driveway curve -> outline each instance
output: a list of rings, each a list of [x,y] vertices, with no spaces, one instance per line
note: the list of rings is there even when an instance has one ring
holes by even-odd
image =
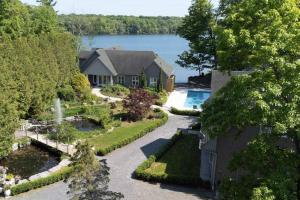
[[[110,190],[124,194],[126,200],[165,200],[169,199],[176,200],[187,200],[212,199],[212,194],[209,192],[197,187],[187,187],[183,186],[157,183],[156,184],[145,182],[132,178],[132,174],[139,164],[144,161],[147,157],[155,152],[163,145],[174,135],[178,128],[186,128],[197,119],[193,117],[170,115],[167,123],[151,132],[143,137],[124,147],[116,150],[104,157],[98,157],[101,159],[107,159],[108,166],[110,167],[110,182],[109,184]],[[64,200],[69,198],[66,196],[67,187],[64,183],[60,182],[58,183],[11,198],[15,200]]]

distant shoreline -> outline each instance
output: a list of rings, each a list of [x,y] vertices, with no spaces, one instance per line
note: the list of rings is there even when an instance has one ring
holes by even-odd
[[[67,30],[75,35],[143,35],[148,34],[152,35],[157,34],[176,34],[177,30],[181,23],[183,18],[181,17],[165,17],[157,16],[159,17],[133,16],[115,16],[93,15],[80,15],[73,14],[69,15],[59,15],[58,17],[59,21]]]

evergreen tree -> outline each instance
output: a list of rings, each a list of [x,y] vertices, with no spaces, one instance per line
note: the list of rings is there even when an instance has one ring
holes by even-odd
[[[157,83],[156,90],[158,92],[162,92],[163,90],[163,76],[161,68],[159,74],[159,79]]]
[[[124,197],[122,194],[114,192],[108,190],[109,176],[108,178],[109,173],[109,169],[105,160],[97,161],[91,146],[86,142],[82,143],[78,143],[76,146],[77,151],[71,159],[72,163],[73,171],[69,178],[69,187],[70,191],[68,193],[72,195],[72,199],[81,200],[96,200],[107,199],[116,200],[121,199]]]
[[[143,69],[140,76],[140,84],[141,88],[146,88],[147,86],[147,79],[145,74],[144,69]]]

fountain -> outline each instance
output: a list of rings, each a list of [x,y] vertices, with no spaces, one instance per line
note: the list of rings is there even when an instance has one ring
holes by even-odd
[[[56,121],[57,125],[61,125],[63,118],[62,110],[61,105],[60,99],[58,97],[55,101],[55,106],[54,104],[55,108],[55,113]]]

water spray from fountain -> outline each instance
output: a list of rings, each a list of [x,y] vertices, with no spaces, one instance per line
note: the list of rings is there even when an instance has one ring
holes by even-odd
[[[55,117],[57,125],[61,125],[63,119],[62,112],[61,103],[59,98],[58,97],[55,101]]]

